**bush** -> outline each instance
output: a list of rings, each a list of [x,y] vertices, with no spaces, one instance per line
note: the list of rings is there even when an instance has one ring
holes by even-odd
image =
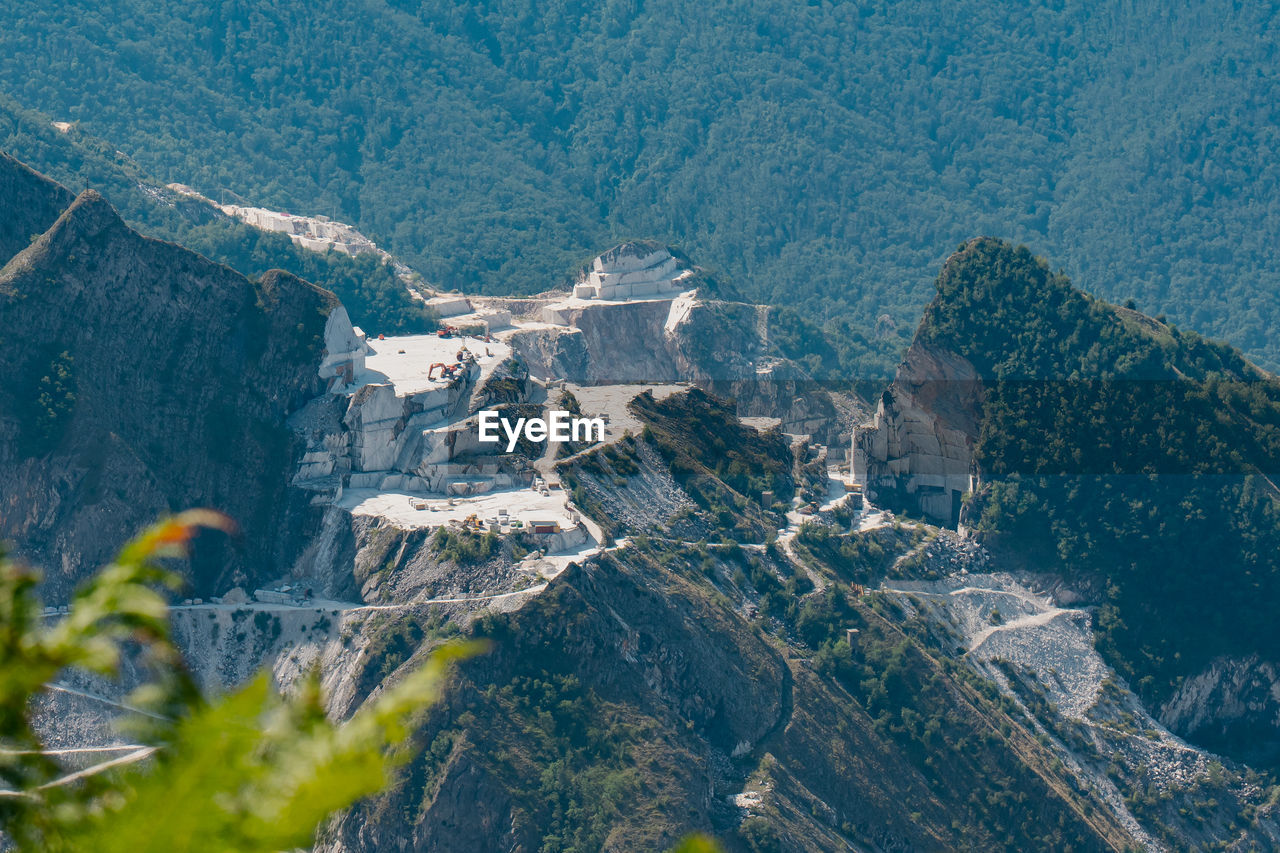
[[[463,565],[472,565],[482,562],[495,554],[500,546],[500,537],[492,530],[481,535],[469,530],[456,530],[442,526],[435,533],[432,540],[432,549],[443,561]]]

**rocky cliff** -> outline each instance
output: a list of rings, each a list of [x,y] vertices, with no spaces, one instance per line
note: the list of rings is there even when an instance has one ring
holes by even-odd
[[[865,459],[865,483],[869,496],[880,505],[904,509],[954,527],[959,523],[963,495],[971,489],[974,444],[977,438],[982,390],[974,367],[962,357],[917,338],[905,356],[890,387],[884,391],[878,403],[872,428],[860,434],[860,446]]]
[[[530,794],[556,788],[540,776],[562,731],[568,735],[565,776],[582,771],[580,748],[610,737],[644,765],[633,775],[600,754],[600,776],[618,772],[617,784],[630,787],[630,778],[645,778],[656,789],[615,816],[611,835],[638,845],[611,849],[664,848],[678,839],[684,827],[708,821],[708,813],[723,807],[723,792],[716,790],[717,765],[740,745],[745,752],[780,722],[788,689],[782,658],[733,614],[711,604],[699,591],[671,576],[660,586],[651,573],[608,558],[589,566],[569,568],[545,594],[495,625],[496,650],[467,669],[422,737],[423,744],[451,742],[450,749],[429,749],[414,759],[405,784],[385,799],[349,814],[326,850],[377,850],[400,843],[410,850],[465,851],[480,849],[536,850],[559,823],[586,839],[595,833],[584,823],[549,814],[556,804]],[[524,728],[528,710],[557,719],[552,728],[532,732]],[[582,803],[585,811],[594,812],[599,804]],[[569,726],[583,727],[577,736],[567,731]]]
[[[1243,658],[1221,658],[1184,682],[1158,712],[1162,723],[1197,743],[1220,752],[1240,756],[1252,764],[1271,767],[1280,762],[1280,668],[1272,661],[1260,660],[1256,654]]]
[[[510,338],[514,351],[527,363],[533,376],[562,377],[572,382],[587,384],[689,382],[736,403],[738,414],[744,417],[777,417],[786,432],[812,435],[822,442],[835,443],[848,440],[847,424],[839,422],[828,388],[813,380],[800,365],[773,354],[768,344],[769,308],[742,303],[703,299],[690,292],[673,298],[618,302],[583,301],[555,309],[554,324],[520,331]]]
[[[63,187],[39,174],[0,151],[0,199],[4,200],[5,215],[0,218],[0,259],[6,260],[25,248],[39,235],[44,233],[74,200],[74,195]]]
[[[267,273],[257,283],[177,246],[144,238],[129,228],[100,196],[89,190],[46,223],[71,194],[7,159],[0,163],[0,200],[8,230],[5,245],[22,247],[0,271],[0,357],[8,378],[0,391],[0,534],[38,565],[49,567],[49,594],[56,600],[140,527],[161,514],[194,506],[214,506],[232,515],[244,533],[238,542],[208,541],[193,569],[196,590],[225,589],[236,578],[261,577],[287,566],[305,538],[306,499],[287,487],[297,456],[296,441],[284,420],[322,387],[318,374],[326,317],[337,303],[332,295],[285,273]],[[35,241],[16,232],[44,225]]]

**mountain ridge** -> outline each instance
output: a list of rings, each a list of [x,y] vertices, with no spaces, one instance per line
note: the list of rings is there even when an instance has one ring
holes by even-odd
[[[1278,22],[1271,10],[1219,0],[1191,5],[1068,2],[1009,10],[970,0],[953,7],[911,0],[861,7],[803,5],[775,8],[734,0],[708,6],[661,0],[611,3],[601,10],[573,1],[533,17],[515,0],[487,0],[469,8],[377,1],[366,15],[331,0],[297,10],[259,2],[217,9],[127,4],[108,13],[82,0],[55,12],[24,0],[0,41],[0,82],[20,101],[124,150],[153,174],[216,194],[228,187],[276,209],[339,213],[442,287],[490,294],[545,291],[597,249],[638,234],[679,246],[732,280],[753,301],[791,305],[839,331],[851,353],[843,368],[877,380],[896,364],[903,335],[877,340],[870,330],[883,314],[908,331],[930,294],[929,283],[951,247],[973,233],[995,233],[1043,247],[1100,294],[1231,340],[1265,365],[1276,366],[1276,248],[1264,235],[1277,232],[1276,91],[1273,49]],[[28,56],[59,57],[33,69]]]
[[[100,195],[91,190],[81,193],[40,236],[7,261],[0,273],[0,354],[18,381],[0,391],[0,448],[5,494],[25,496],[0,511],[0,532],[23,543],[23,555],[60,569],[47,583],[64,595],[88,567],[101,562],[140,525],[163,513],[198,505],[216,505],[230,512],[245,534],[238,546],[210,547],[192,573],[197,590],[231,575],[261,573],[298,545],[297,533],[277,538],[273,528],[301,511],[286,491],[294,439],[283,421],[321,386],[317,370],[326,315],[339,304],[332,295],[285,273],[267,273],[256,285],[233,271],[175,245],[145,238],[130,229]],[[67,197],[64,189],[47,187],[53,205]]]
[[[1254,654],[1254,671],[1263,673],[1280,652],[1267,633],[1268,605],[1280,591],[1280,573],[1267,557],[1280,544],[1280,497],[1270,477],[1280,468],[1280,383],[1229,347],[1087,297],[1024,248],[985,238],[968,242],[942,269],[937,291],[896,380],[880,401],[875,427],[863,439],[872,498],[969,529],[1005,559],[1082,584],[1099,604],[1098,643],[1110,663],[1154,706],[1176,707],[1182,687],[1209,671],[1223,672]],[[1273,733],[1261,737],[1259,726],[1280,711],[1269,701],[1249,708],[1228,702],[1222,716],[1177,733],[1237,756],[1268,762],[1276,753]],[[958,374],[938,374],[938,364],[958,364]]]
[[[200,685],[215,693],[264,668],[287,690],[318,672],[330,715],[344,719],[457,637],[484,639],[490,652],[462,663],[448,679],[442,703],[421,718],[392,787],[327,824],[316,849],[336,853],[400,846],[441,851],[667,849],[690,831],[712,831],[730,852],[984,848],[1114,850],[1228,840],[1242,848],[1277,838],[1277,795],[1251,770],[1183,743],[1149,717],[1128,687],[1175,700],[1169,723],[1236,756],[1241,738],[1266,730],[1266,714],[1204,718],[1205,694],[1254,702],[1271,670],[1239,660],[1247,638],[1180,660],[1148,668],[1132,637],[1163,616],[1197,642],[1186,609],[1223,602],[1169,584],[1156,612],[1140,609],[1155,556],[1106,569],[1110,587],[1062,570],[1052,591],[1099,607],[1060,607],[1024,572],[1003,576],[1065,543],[1067,557],[1088,556],[1089,543],[1062,539],[1080,508],[1046,487],[1027,513],[989,460],[1009,451],[981,431],[998,404],[1015,425],[1021,404],[1051,410],[1060,397],[1022,398],[988,381],[979,400],[955,399],[963,447],[980,461],[968,522],[991,547],[867,505],[835,466],[856,400],[841,403],[766,346],[768,310],[680,296],[635,304],[544,299],[468,305],[481,331],[380,338],[358,334],[335,296],[283,272],[257,279],[132,231],[97,192],[81,194],[0,272],[0,358],[20,380],[0,389],[0,528],[51,573],[46,586],[56,603],[112,540],[153,515],[199,503],[226,509],[241,522],[242,542],[197,541],[190,596],[169,609],[175,635]],[[1060,336],[1085,369],[1110,362],[1085,342],[1090,306],[1023,249],[975,240],[943,274],[961,291],[992,283],[989,305],[1021,315],[1045,286],[1055,286],[1055,310],[1025,317],[962,310],[987,324],[949,332],[941,307],[920,373],[955,367],[954,387],[977,387],[979,371],[945,344],[985,365],[1054,364],[1056,323],[1085,322],[1081,336]],[[505,455],[475,441],[474,418],[487,405],[534,417],[555,406],[608,421],[603,439],[560,456],[533,445]],[[41,700],[41,729],[67,746],[96,746],[142,669],[130,660],[119,684],[81,674]],[[1064,714],[1049,703],[1064,687],[1044,650],[1066,637],[1090,690]],[[1231,367],[1230,353],[1187,339],[1172,366]],[[939,404],[902,386],[882,401],[925,417]],[[617,343],[644,354],[631,367],[692,383],[638,383]],[[1208,522],[1247,520],[1265,534],[1269,519],[1225,510]],[[1267,625],[1265,608],[1246,600],[1241,626]],[[1017,665],[991,658],[1000,642],[1023,653]],[[1208,537],[1189,551],[1198,559],[1224,542]],[[1094,623],[1111,669],[1087,642]],[[433,379],[427,364],[438,360],[457,374]],[[1158,493],[1166,513],[1187,495]],[[1025,443],[1044,438],[1026,426],[1012,435]],[[1136,357],[1131,373],[1167,364]],[[1253,398],[1228,396],[1243,413]]]

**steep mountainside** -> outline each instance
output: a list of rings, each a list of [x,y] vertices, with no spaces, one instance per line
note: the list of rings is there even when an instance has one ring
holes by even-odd
[[[22,554],[51,569],[49,583],[55,601],[140,527],[160,514],[203,504],[227,511],[242,528],[243,540],[232,547],[206,547],[194,572],[197,590],[225,586],[234,575],[253,577],[287,566],[301,539],[304,504],[287,487],[297,453],[284,419],[321,388],[318,372],[326,317],[338,304],[333,295],[285,273],[268,273],[257,283],[177,246],[147,239],[132,231],[97,193],[88,190],[58,214],[71,195],[7,158],[0,162],[0,198],[8,246],[23,246],[0,271],[0,357],[9,377],[0,393],[0,536],[18,542]]]
[[[0,198],[5,199],[5,215],[0,221],[0,257],[8,259],[29,245],[35,237],[48,229],[75,198],[68,190],[0,152]]]
[[[333,210],[445,287],[493,293],[540,292],[602,246],[639,234],[677,245],[731,276],[751,301],[802,306],[810,316],[847,321],[891,366],[902,339],[874,340],[870,330],[885,313],[907,330],[928,298],[928,281],[951,246],[973,233],[997,233],[1045,247],[1100,293],[1224,337],[1272,365],[1279,364],[1276,232],[1280,229],[1275,8],[1224,0],[1190,3],[1067,0],[1049,5],[903,0],[857,4],[764,4],[748,0],[568,2],[534,10],[522,0],[469,3],[341,2],[212,4],[19,0],[0,38],[0,87],[25,104],[116,143],[152,173],[215,195],[228,187],[276,210]]]
[[[1163,707],[1174,730],[1206,745],[1267,764],[1280,757],[1274,663],[1280,656],[1270,610],[1280,594],[1280,570],[1273,557],[1280,545],[1280,510],[1273,478],[1280,467],[1280,383],[1229,348],[1162,322],[1089,298],[1024,249],[985,238],[968,243],[947,262],[908,357],[881,402],[876,428],[864,438],[870,484],[877,499],[954,523],[953,511],[999,552],[1033,570],[1056,573],[1083,587],[1099,608],[1098,645],[1148,701]],[[961,512],[960,499],[973,487],[975,492]]]
[[[644,301],[454,299],[458,329],[438,335],[361,336],[330,294],[280,272],[252,282],[191,252],[135,234],[95,192],[84,192],[0,270],[0,357],[14,375],[0,394],[0,532],[53,572],[53,601],[122,535],[158,512],[205,503],[228,511],[243,524],[243,543],[197,542],[194,594],[171,607],[175,633],[198,680],[211,690],[241,682],[261,667],[288,690],[318,671],[329,711],[340,720],[393,684],[445,640],[476,635],[490,646],[451,675],[443,702],[420,719],[394,785],[325,826],[317,850],[572,851],[667,849],[691,830],[712,831],[731,853],[988,849],[1160,850],[1223,842],[1244,850],[1280,840],[1279,793],[1264,777],[1189,746],[1163,728],[1089,646],[1090,611],[1059,606],[996,569],[1031,560],[1054,545],[999,527],[1009,511],[989,454],[1013,455],[982,429],[989,417],[1017,424],[1016,398],[985,379],[993,360],[948,338],[945,300],[992,312],[996,329],[970,329],[998,350],[1002,333],[1037,354],[1035,308],[1046,293],[1056,322],[1079,321],[1074,340],[1120,341],[1136,375],[1256,374],[1221,348],[1197,344],[1160,360],[1139,345],[1151,332],[1136,315],[1091,337],[1095,307],[1022,253],[988,240],[971,244],[949,265],[911,370],[918,379],[937,369],[975,396],[895,390],[882,413],[911,401],[916,421],[946,413],[948,459],[971,452],[981,475],[981,526],[996,552],[874,509],[830,467],[839,453],[812,440],[820,425],[843,445],[842,412],[795,367],[766,353],[764,309],[681,294]],[[113,723],[144,668],[130,659],[119,682],[62,671],[35,709],[42,737],[74,760],[128,746]],[[1202,670],[1171,698],[1168,723],[1211,730],[1226,719],[1202,698],[1229,695],[1222,707],[1244,709],[1230,736],[1256,724],[1275,669],[1235,655]],[[601,419],[603,431],[559,447],[481,442],[477,410],[491,406],[528,418],[559,408]],[[1117,613],[1156,637],[1118,569],[1097,619],[1117,666],[1135,668]],[[53,208],[64,192],[9,163],[8,185],[50,194]],[[698,382],[633,384],[626,353],[643,373]],[[1263,423],[1270,396],[1230,397]],[[1100,582],[1079,574],[1069,579],[1082,597]],[[1051,531],[1072,529],[1066,505]],[[517,302],[539,319],[512,321]]]
[[[522,608],[482,616],[465,630],[492,642],[491,652],[466,664],[419,734],[403,783],[341,819],[321,850],[377,850],[400,842],[415,850],[665,850],[691,830],[711,830],[732,851],[1036,849],[1122,850],[1134,838],[1091,791],[1079,789],[1014,708],[967,668],[903,632],[904,612],[849,587],[847,562],[796,564],[779,548],[759,541],[761,516],[742,471],[775,471],[780,496],[792,487],[791,448],[778,432],[758,434],[736,422],[730,410],[695,391],[659,402],[642,396],[631,404],[646,430],[561,464],[558,473],[628,543],[564,570]],[[450,633],[429,611],[387,613],[362,658],[363,672],[391,679]],[[411,541],[394,532],[378,551],[393,556],[387,575],[409,570]],[[896,557],[910,547],[913,535],[884,527],[865,536]],[[647,498],[654,483],[664,483],[667,507]],[[847,529],[848,506],[833,518],[831,530]]]

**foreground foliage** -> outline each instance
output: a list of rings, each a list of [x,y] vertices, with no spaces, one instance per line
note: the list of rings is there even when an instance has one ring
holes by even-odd
[[[476,645],[446,647],[339,725],[326,718],[317,679],[312,676],[290,697],[279,695],[265,672],[226,697],[206,702],[184,669],[169,632],[165,591],[176,587],[179,579],[157,561],[185,554],[190,539],[200,527],[228,527],[228,520],[214,513],[196,510],[162,522],[127,545],[116,559],[79,591],[66,617],[47,625],[36,597],[38,575],[13,560],[0,557],[0,774],[5,786],[0,802],[5,831],[22,851],[152,851],[195,850],[273,851],[311,845],[319,825],[332,813],[386,786],[402,758],[395,748],[406,739],[416,713],[437,696],[448,663],[476,650]],[[132,722],[140,748],[125,760],[109,761],[72,774],[60,769],[43,748],[28,715],[33,698],[63,670],[72,666],[102,675],[117,674],[126,645],[141,649],[155,676],[127,701],[146,714],[145,723]]]

